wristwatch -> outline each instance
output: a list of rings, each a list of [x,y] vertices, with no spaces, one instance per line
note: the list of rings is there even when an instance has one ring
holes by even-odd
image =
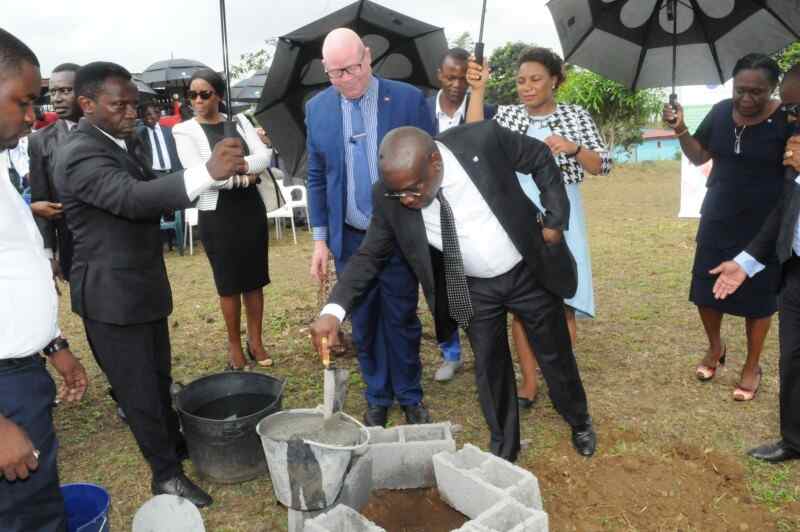
[[[42,353],[46,356],[52,356],[57,352],[69,348],[69,344],[67,340],[62,337],[57,337],[50,342],[47,346],[43,348]]]

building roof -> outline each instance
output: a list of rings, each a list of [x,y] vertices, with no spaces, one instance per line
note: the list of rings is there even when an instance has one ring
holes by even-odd
[[[642,136],[644,141],[653,140],[662,140],[676,138],[674,131],[670,129],[650,128],[645,128],[642,132]]]

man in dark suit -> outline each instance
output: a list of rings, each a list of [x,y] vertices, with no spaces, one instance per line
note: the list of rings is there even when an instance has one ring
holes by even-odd
[[[321,281],[326,276],[329,252],[333,254],[337,272],[342,271],[364,238],[372,211],[371,185],[378,180],[377,149],[385,134],[395,127],[413,125],[432,132],[433,126],[423,94],[417,89],[407,84],[375,77],[371,70],[371,51],[353,31],[339,27],[327,35],[322,48],[323,62],[332,86],[312,98],[306,106],[309,210],[315,244],[311,264],[311,275]],[[420,349],[421,325],[417,317],[418,282],[405,259],[396,253],[378,276],[373,288],[352,313],[353,338],[358,350],[359,365],[366,388],[365,394],[368,405],[364,418],[366,425],[386,425],[388,410],[396,401],[403,409],[408,423],[429,423],[430,416],[422,401]]]
[[[469,52],[461,48],[452,48],[445,53],[441,59],[437,74],[441,89],[427,99],[430,112],[435,125],[437,134],[441,134],[451,128],[465,123],[469,103],[468,86],[466,76],[469,57]],[[453,333],[451,337],[446,338],[441,336],[442,329],[437,327],[437,338],[444,361],[434,374],[435,381],[444,382],[451,380],[463,364],[461,360],[461,348],[458,330]],[[486,119],[490,119],[495,115],[496,107],[486,104],[484,108],[484,115]]]
[[[573,443],[580,454],[590,457],[597,446],[584,391],[570,343],[562,299],[573,295],[577,285],[574,260],[561,236],[568,220],[569,205],[561,175],[547,147],[537,140],[509,131],[490,120],[453,128],[436,140],[417,128],[396,128],[385,137],[379,153],[382,179],[373,189],[374,214],[364,242],[342,273],[320,318],[312,326],[312,336],[318,349],[322,337],[335,345],[340,321],[366,291],[397,247],[421,281],[428,305],[441,327],[449,321],[451,332],[457,323],[466,330],[475,354],[475,372],[481,407],[491,432],[491,452],[509,460],[516,460],[521,445],[513,364],[508,343],[506,314],[511,311],[523,321],[527,333],[540,356],[539,360],[555,408],[571,426]],[[521,190],[516,173],[533,175],[546,209],[542,214]],[[439,267],[446,273],[437,280],[434,271]]]
[[[90,347],[113,389],[141,451],[152,470],[152,493],[182,495],[198,506],[211,505],[211,498],[183,474],[177,416],[171,406],[171,356],[167,317],[172,311],[172,299],[161,247],[159,222],[162,211],[184,208],[215,182],[246,170],[241,143],[236,139],[227,139],[217,144],[207,164],[155,178],[134,135],[138,93],[126,69],[113,63],[97,62],[82,67],[76,74],[75,91],[84,115],[76,130],[58,150],[55,180],[69,227],[73,235],[74,253],[70,279],[72,310],[82,317]]]
[[[800,257],[800,174],[800,133],[789,140],[784,155],[784,163],[787,167],[786,180],[780,202],[766,220],[762,228],[746,249],[732,260],[724,262],[709,273],[720,274],[714,286],[715,297],[723,299],[734,292],[747,278],[755,275],[764,268],[763,264],[775,253],[782,267],[783,279],[779,301],[780,323],[779,330],[780,352],[780,428],[782,438],[776,442],[765,444],[748,451],[749,456],[769,462],[779,462],[800,458]],[[781,87],[781,98],[796,123],[800,114],[800,64],[796,64],[784,77]]]
[[[136,128],[136,134],[144,146],[151,162],[151,168],[156,175],[167,174],[182,169],[175,142],[170,126],[163,126],[158,123],[161,117],[160,109],[157,104],[150,102],[142,105],[140,109],[142,124]]]
[[[64,63],[54,68],[49,81],[50,100],[59,119],[53,124],[35,132],[29,138],[31,208],[44,241],[45,248],[52,257],[51,261],[55,276],[67,280],[71,266],[72,250],[71,236],[63,216],[63,207],[59,200],[54,186],[55,154],[58,146],[64,142],[68,135],[77,125],[81,112],[74,91],[75,74],[80,67],[73,63]]]

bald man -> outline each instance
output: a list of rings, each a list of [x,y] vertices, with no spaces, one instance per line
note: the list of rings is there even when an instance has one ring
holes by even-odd
[[[800,257],[800,161],[800,133],[789,139],[784,156],[784,164],[787,168],[787,178],[781,200],[765,222],[759,233],[746,249],[732,260],[724,262],[709,273],[720,274],[713,289],[716,297],[722,299],[735,292],[741,284],[764,269],[763,264],[775,253],[782,266],[783,280],[779,302],[780,322],[779,327],[780,349],[780,419],[781,439],[749,450],[748,454],[757,459],[774,463],[800,458]],[[800,114],[800,62],[786,73],[781,85],[781,98],[790,120],[797,122]]]
[[[326,276],[329,251],[333,254],[337,272],[343,271],[365,237],[373,210],[371,187],[378,179],[377,150],[384,136],[393,128],[412,125],[433,133],[434,126],[423,95],[419,90],[407,84],[375,77],[371,69],[371,51],[353,31],[341,27],[327,35],[322,48],[323,64],[332,86],[310,100],[306,108],[309,208],[314,244],[310,274],[319,281]],[[408,423],[430,422],[430,416],[422,401],[420,350],[421,326],[416,314],[418,303],[418,280],[401,253],[392,253],[371,287],[350,310],[359,363],[366,390],[367,409],[363,418],[368,426],[385,426],[389,409],[396,401],[402,408]]]
[[[449,316],[450,334],[457,324],[466,330],[475,356],[475,372],[480,404],[491,433],[490,451],[513,462],[520,450],[520,432],[513,363],[508,342],[506,315],[510,311],[520,318],[536,352],[554,407],[572,427],[572,442],[582,456],[592,456],[597,442],[589,415],[587,401],[570,342],[562,299],[573,295],[577,286],[575,263],[561,235],[569,218],[569,204],[559,170],[546,145],[533,138],[510,131],[490,120],[449,129],[434,141],[426,132],[410,127],[396,129],[386,136],[379,151],[382,180],[373,187],[374,213],[364,243],[341,274],[320,317],[311,327],[317,347],[324,336],[335,344],[341,318],[366,291],[397,248],[407,258],[421,282],[430,310],[441,324]],[[517,173],[533,176],[546,211],[540,212],[521,190]]]

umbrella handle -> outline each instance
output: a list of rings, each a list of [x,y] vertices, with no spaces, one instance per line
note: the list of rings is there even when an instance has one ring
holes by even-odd
[[[476,42],[474,49],[474,55],[477,63],[483,66],[484,52],[484,42]]]
[[[677,112],[677,106],[676,108],[677,100],[677,94],[673,92],[673,93],[670,94],[669,99],[669,104],[674,112]],[[666,122],[671,125],[676,124],[677,118],[672,119],[674,120],[668,121]]]
[[[224,121],[224,138],[237,138],[237,133],[236,124],[235,120],[229,119]]]

